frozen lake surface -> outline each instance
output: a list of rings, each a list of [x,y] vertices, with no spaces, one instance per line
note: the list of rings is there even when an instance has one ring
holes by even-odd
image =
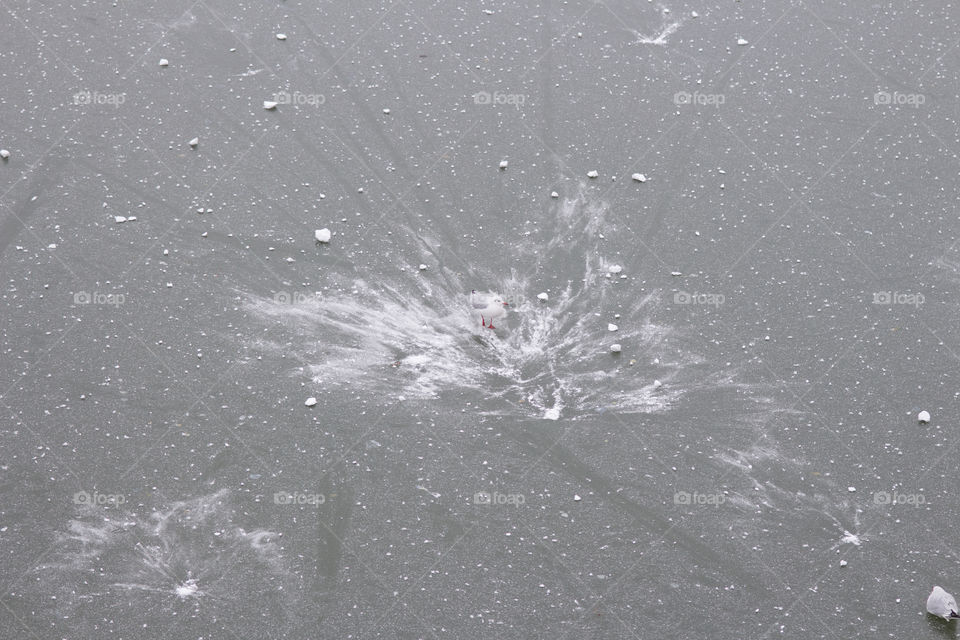
[[[958,431],[960,340],[957,87],[960,67],[957,13],[948,3],[770,2],[436,2],[347,3],[179,1],[148,5],[11,1],[2,6],[6,28],[0,54],[0,378],[0,638],[944,638],[955,624],[925,614],[932,585],[960,593]],[[499,293],[508,311],[488,330],[471,304],[470,291]]]

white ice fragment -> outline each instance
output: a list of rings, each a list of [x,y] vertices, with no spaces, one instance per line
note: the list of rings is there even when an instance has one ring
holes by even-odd
[[[846,489],[851,493],[856,492],[856,487],[852,486],[850,486]]]
[[[392,111],[388,108],[383,108],[382,111],[385,114],[389,115],[391,112]]]
[[[169,251],[168,249],[164,249],[162,253],[163,253],[164,256],[168,256],[169,255]]]
[[[506,169],[508,166],[508,161],[506,160],[501,160],[499,164],[499,168],[502,170]]]
[[[127,221],[129,219],[123,216],[114,216],[115,222],[119,224],[119,223],[123,223]]]
[[[698,12],[694,11],[691,12],[691,17],[694,18],[698,18],[699,16]]]
[[[618,274],[622,272],[622,266],[618,265],[611,265],[608,269],[609,273],[614,274]]]
[[[678,271],[674,271],[669,275],[676,277],[681,276],[682,274],[682,273]]]
[[[577,494],[575,494],[573,499],[578,502],[582,500],[581,496]]]
[[[619,353],[622,351],[622,347],[620,343],[616,343],[612,345],[611,344],[610,351],[613,353]]]
[[[737,44],[740,46],[744,46],[748,44],[747,40],[741,37],[737,39]]]
[[[592,170],[587,173],[587,177],[593,179],[597,178],[599,174],[597,170]]]
[[[287,39],[287,35],[283,33],[277,33],[276,35],[276,39],[282,41]]]
[[[842,560],[839,562],[839,566],[842,567],[846,567],[847,565],[848,564],[846,560]]]
[[[924,424],[929,422],[931,418],[930,412],[923,410],[918,414],[917,418],[920,423]]]
[[[489,15],[493,15],[495,12],[492,10],[488,9],[484,9],[483,12],[484,14]]]
[[[0,149],[0,158],[4,159],[5,160],[9,158],[10,156],[10,152],[6,149]]]
[[[196,147],[199,143],[199,139],[200,138],[196,137],[192,139],[187,143],[192,147]]]
[[[559,197],[559,196],[558,192],[554,191],[552,191],[550,195],[550,197],[555,199]]]
[[[608,331],[613,332],[617,332],[619,328],[616,324],[610,323],[608,325]]]
[[[553,420],[555,421],[559,419],[560,415],[560,408],[553,407],[547,410],[546,410],[543,417],[546,419]]]
[[[661,388],[664,384],[659,380],[655,379],[653,383],[653,388],[657,389]]]
[[[308,407],[312,407],[316,405],[318,400],[314,397],[310,397],[308,398],[307,398],[304,404]]]
[[[272,110],[276,108],[278,104],[278,102],[274,101],[263,101],[263,108],[266,110]]]
[[[645,175],[641,173],[635,173],[631,176],[634,181],[642,183],[646,181],[646,179],[647,179]]]
[[[421,263],[418,268],[420,269],[418,270],[424,271],[428,269],[428,265],[424,264]]]
[[[326,228],[315,230],[315,238],[317,242],[324,243],[329,243],[331,239],[331,231]]]
[[[547,293],[546,292],[542,292],[537,295],[537,299],[542,302],[544,302],[548,301],[549,297]]]
[[[57,248],[57,244],[53,243],[47,245],[47,248],[53,250]]]
[[[160,67],[165,67],[169,65],[169,61],[165,58],[161,58],[158,63]]]

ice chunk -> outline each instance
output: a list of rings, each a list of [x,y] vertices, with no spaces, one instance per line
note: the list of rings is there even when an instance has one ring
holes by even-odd
[[[542,292],[537,295],[537,299],[542,302],[544,302],[548,301],[549,297],[547,293],[546,292]]]
[[[593,179],[597,178],[599,174],[597,170],[592,170],[587,173],[587,177]]]
[[[646,179],[647,179],[645,175],[641,173],[635,173],[631,176],[634,181],[642,183],[646,181]]]
[[[318,400],[314,397],[310,397],[308,398],[307,398],[304,404],[308,407],[312,407],[316,405]]]
[[[283,33],[277,33],[276,35],[276,39],[282,41],[287,39],[287,35]]]
[[[653,388],[657,389],[661,388],[664,384],[659,380],[655,379],[653,383]]]
[[[615,343],[610,346],[610,351],[613,353],[619,353],[622,351],[622,347],[620,343]]]
[[[423,271],[428,269],[428,265],[424,264],[421,263],[418,268],[419,268],[419,270]]]
[[[388,108],[383,108],[382,111],[385,114],[389,115],[391,112],[392,111]]]
[[[559,196],[558,192],[554,191],[552,191],[550,195],[550,197],[555,199],[559,197]]]
[[[504,171],[508,166],[508,161],[506,160],[501,160],[499,164],[499,168]]]
[[[6,149],[0,149],[0,156],[3,160],[7,160],[10,156],[10,152]]]
[[[555,407],[546,410],[543,417],[549,420],[558,420],[560,416],[560,409]]]
[[[918,413],[917,419],[920,423],[924,424],[929,422],[931,418],[930,412],[924,410]]]
[[[613,332],[617,332],[619,328],[616,324],[610,323],[608,325],[608,331]]]
[[[748,44],[747,40],[741,37],[737,39],[737,44],[740,46],[744,46]]]
[[[192,147],[196,147],[199,143],[199,139],[200,138],[196,137],[192,139],[187,143]]]
[[[278,104],[276,101],[264,101],[263,104],[263,108],[266,110],[272,110],[276,108]]]
[[[329,243],[331,239],[331,231],[326,228],[315,230],[315,238],[317,242],[324,243]]]
[[[123,223],[127,221],[129,219],[123,216],[114,216],[115,222],[119,224],[119,223]]]
[[[158,63],[159,66],[164,67],[168,66],[169,65],[169,61],[165,58],[161,58]]]
[[[611,265],[608,269],[609,273],[614,274],[618,274],[622,272],[622,266],[618,265]]]

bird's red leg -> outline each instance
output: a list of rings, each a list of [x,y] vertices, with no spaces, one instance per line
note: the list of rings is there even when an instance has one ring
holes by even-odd
[[[482,326],[485,327],[486,327],[486,325],[485,320],[483,315],[481,313]]]

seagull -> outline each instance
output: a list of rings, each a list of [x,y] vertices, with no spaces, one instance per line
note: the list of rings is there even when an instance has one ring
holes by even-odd
[[[493,323],[493,319],[505,316],[508,303],[503,301],[499,294],[479,294],[473,289],[470,299],[472,307],[480,313],[482,324],[485,328],[495,329]],[[486,323],[489,318],[489,324]]]
[[[926,607],[928,612],[949,621],[953,619],[960,618],[956,601],[954,597],[939,586],[934,586],[926,602]]]

